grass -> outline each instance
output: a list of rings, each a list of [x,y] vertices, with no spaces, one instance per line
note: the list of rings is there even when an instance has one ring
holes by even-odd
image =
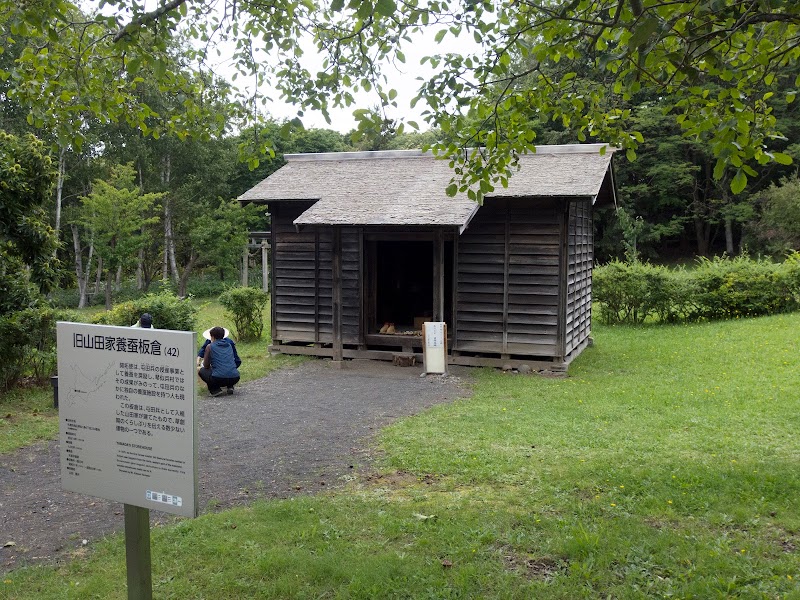
[[[23,388],[18,388],[0,395],[0,455],[31,444],[37,441],[53,439],[57,436],[58,428],[58,412],[53,407],[53,393],[49,381],[46,387],[38,386]]]
[[[800,411],[799,314],[700,325],[596,328],[596,343],[572,365],[569,379],[546,379],[477,369],[473,396],[400,421],[381,432],[382,468],[378,476],[353,480],[343,492],[261,503],[252,507],[208,515],[154,531],[154,594],[160,598],[741,598],[800,598],[800,472],[798,468]],[[98,543],[93,552],[60,566],[19,569],[0,579],[0,598],[124,598],[124,547],[119,535]]]
[[[44,386],[35,386],[16,389],[0,395],[0,455],[29,445],[38,441],[54,439],[58,436],[58,412],[53,407],[53,393],[49,382]],[[281,356],[271,357],[267,349],[269,342],[269,306],[265,311],[265,327],[262,339],[251,342],[237,342],[237,349],[243,362],[240,371],[242,383],[263,377],[271,370],[300,362],[302,357]],[[195,301],[199,309],[197,324],[198,346],[202,343],[201,332],[215,324],[230,328],[230,321],[225,315],[221,305],[215,301]],[[82,312],[88,321],[90,316],[102,309],[91,307]],[[206,395],[205,386],[199,381],[198,396],[201,402]]]

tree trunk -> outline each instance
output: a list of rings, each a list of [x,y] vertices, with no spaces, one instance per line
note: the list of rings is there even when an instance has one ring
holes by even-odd
[[[179,284],[179,273],[177,267],[175,256],[175,249],[173,229],[171,203],[168,196],[164,204],[164,230],[165,234],[164,245],[165,251],[163,265],[163,278],[168,280],[170,269],[172,276],[172,281],[177,287]],[[171,156],[168,154],[162,158],[161,167],[161,183],[165,190],[168,190],[171,179]]]
[[[171,234],[170,238],[169,251],[169,257],[172,275],[173,275],[173,280],[176,286],[179,284],[180,276],[180,272],[177,263],[175,249],[174,237]]]
[[[165,225],[164,242],[164,246],[162,266],[162,273],[161,280],[166,282],[169,278],[168,255],[168,242],[169,236],[166,221],[167,210],[165,208]]]
[[[695,215],[694,218],[695,232],[696,236],[697,250],[699,256],[708,256],[709,251],[710,229],[708,225],[699,215]]]
[[[733,228],[733,221],[731,217],[726,217],[724,221],[725,227],[726,250],[727,256],[733,256],[735,253],[734,237]]]
[[[183,298],[187,295],[186,291],[189,277],[192,270],[193,266],[196,261],[196,256],[193,250],[191,252],[189,261],[185,267],[183,273],[180,278],[178,286],[178,293],[179,297]]]
[[[171,209],[168,197],[164,203],[164,248],[162,268],[162,281],[166,281],[169,280],[169,250],[172,237],[171,214]]]
[[[144,287],[143,276],[144,248],[139,249],[138,257],[136,273],[136,288],[138,291],[142,291]]]
[[[106,277],[105,296],[105,306],[106,310],[111,310],[112,306],[112,293],[113,275],[111,269],[107,269]]]
[[[117,270],[116,274],[115,289],[116,292],[120,292],[121,290],[122,268],[121,264]]]
[[[58,168],[56,192],[55,228],[54,227],[57,240],[60,240],[60,229],[62,202],[63,187],[65,172],[65,157],[66,149],[62,146],[59,151]],[[56,256],[58,249],[54,250],[54,257]]]
[[[79,293],[78,309],[86,308],[86,296],[87,280],[83,270],[81,246],[80,245],[79,234],[77,226],[73,224],[71,227],[73,242],[75,269]],[[87,264],[87,272],[91,268]]]
[[[100,292],[100,281],[103,277],[103,257],[98,255],[97,260],[97,276],[94,280],[94,293],[97,294]]]

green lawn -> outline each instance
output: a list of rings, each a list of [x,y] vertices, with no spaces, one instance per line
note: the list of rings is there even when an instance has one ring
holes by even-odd
[[[800,358],[800,314],[688,326],[595,328],[596,343],[572,365],[569,379],[551,379],[477,370],[473,396],[396,423],[381,434],[381,476],[353,479],[344,491],[313,497],[259,503],[251,508],[210,515],[156,530],[153,541],[155,596],[159,598],[764,598],[800,598]],[[124,551],[120,537],[98,543],[90,555],[57,568],[42,567],[13,571],[0,584],[0,598],[124,598]]]

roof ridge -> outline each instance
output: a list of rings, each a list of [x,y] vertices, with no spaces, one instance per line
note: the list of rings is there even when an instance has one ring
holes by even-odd
[[[287,162],[293,162],[339,160],[391,159],[433,157],[434,155],[429,151],[424,152],[420,149],[408,149],[406,150],[360,151],[342,152],[306,153],[285,154],[284,157]],[[592,144],[578,144],[542,145],[536,146],[536,151],[525,154],[532,155],[590,153],[600,153],[602,148],[612,153],[617,149],[612,146],[604,143],[596,143]]]

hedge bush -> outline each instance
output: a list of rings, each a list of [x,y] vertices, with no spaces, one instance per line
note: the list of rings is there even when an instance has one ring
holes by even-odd
[[[123,326],[130,326],[136,324],[143,313],[149,313],[153,319],[153,328],[187,331],[195,331],[197,309],[189,302],[168,291],[155,294],[148,294],[140,298],[123,302],[115,305],[112,310],[96,315],[92,323]]]
[[[595,268],[593,278],[593,299],[599,303],[601,319],[608,323],[641,323],[647,320],[665,322],[723,319],[786,312],[800,309],[800,253],[794,252],[782,264],[748,257],[700,259],[695,269],[676,268],[672,269],[647,263],[614,261],[606,265]]]
[[[77,316],[72,312],[57,310],[47,306],[26,308],[0,318],[0,355],[4,356],[0,364],[0,390],[7,390],[14,386],[20,379],[29,377],[39,381],[45,380],[56,372],[57,355],[56,350],[56,321],[77,321]]]
[[[268,301],[268,294],[258,288],[240,287],[228,289],[218,299],[225,309],[228,317],[233,321],[237,339],[243,341],[248,341],[260,339],[263,332],[263,311]]]

